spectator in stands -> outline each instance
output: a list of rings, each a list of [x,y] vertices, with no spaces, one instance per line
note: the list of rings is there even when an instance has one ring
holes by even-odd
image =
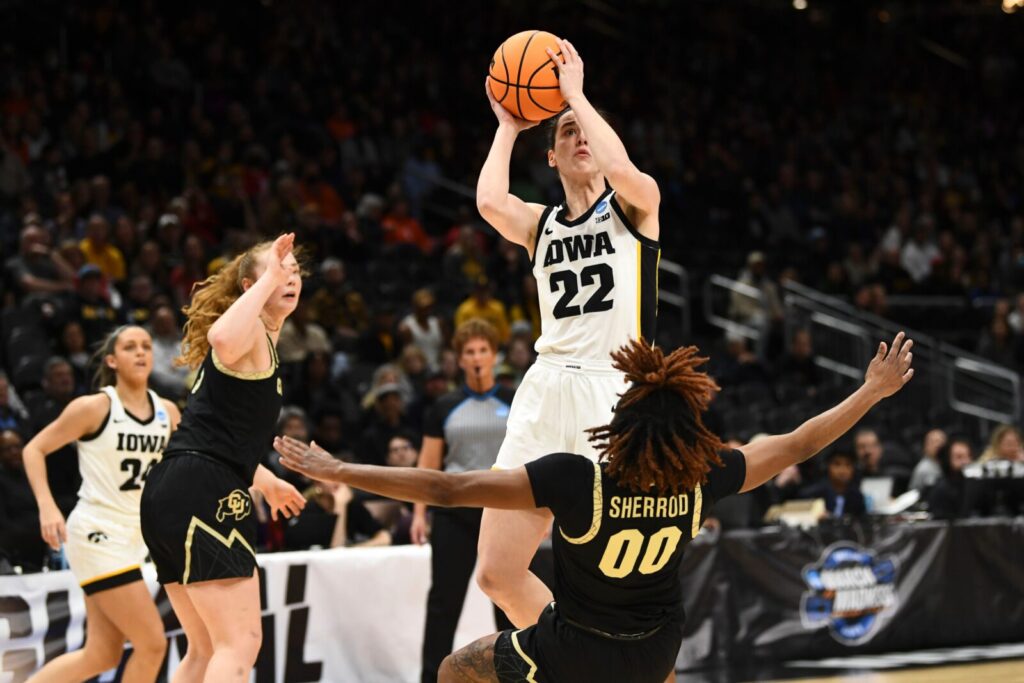
[[[38,571],[41,567],[46,550],[40,531],[39,514],[32,491],[25,474],[22,454],[24,438],[13,429],[3,429],[0,433],[0,559],[4,559],[13,566],[19,566],[28,571]]]
[[[931,214],[925,213],[920,216],[917,221],[911,237],[903,246],[900,255],[900,263],[909,275],[916,285],[920,285],[928,279],[932,272],[933,265],[940,259],[941,253],[933,240],[935,219]]]
[[[281,329],[277,347],[281,362],[287,364],[295,364],[303,362],[310,353],[317,352],[330,355],[332,351],[332,346],[326,332],[323,327],[311,319],[309,305],[300,301],[292,315],[286,320]]]
[[[408,201],[400,196],[393,204],[387,215],[382,219],[380,224],[383,230],[384,243],[389,244],[408,244],[416,246],[424,254],[430,254],[433,248],[433,242],[424,230],[419,220],[410,215]]]
[[[981,335],[978,341],[976,352],[982,357],[1009,368],[1015,368],[1017,364],[1018,343],[1014,338],[1007,318],[1001,315],[993,315],[991,322]]]
[[[85,237],[79,244],[87,263],[95,265],[106,278],[114,282],[119,282],[125,279],[127,271],[124,257],[120,250],[110,242],[110,225],[106,218],[97,213],[90,216],[86,226]]]
[[[347,394],[345,387],[331,378],[331,354],[326,351],[311,351],[300,365],[298,374],[285,387],[284,405],[300,407],[310,415],[318,415],[325,412],[339,413],[345,416],[347,421],[351,422],[357,418],[358,410],[351,396]]]
[[[27,415],[23,407],[12,401],[12,391],[7,377],[4,373],[0,372],[0,430],[7,430],[24,431],[27,419]]]
[[[449,295],[457,301],[468,295],[481,276],[486,275],[486,267],[482,235],[470,224],[461,224],[456,233],[457,239],[446,249],[442,262],[443,283]]]
[[[946,444],[947,436],[943,429],[934,428],[925,433],[923,440],[921,457],[912,473],[908,488],[920,491],[928,491],[942,476],[942,470],[938,460],[938,454],[941,448]]]
[[[749,349],[746,337],[737,333],[727,333],[726,338],[726,346],[724,354],[713,356],[711,373],[722,387],[758,384],[766,387],[771,383],[771,376],[760,359]]]
[[[962,437],[953,436],[937,452],[936,460],[940,467],[942,474],[926,496],[928,510],[933,517],[939,519],[953,519],[963,515],[965,499],[965,482],[962,469],[973,461],[973,448],[970,442]]]
[[[122,306],[122,313],[121,320],[122,324],[145,326],[149,324],[152,313],[152,305],[155,295],[152,277],[147,274],[136,274],[131,277],[127,296]]]
[[[360,462],[367,464],[384,465],[387,458],[388,445],[394,436],[413,430],[406,420],[405,413],[406,404],[402,396],[400,384],[389,383],[378,386],[374,392],[373,409],[362,432],[361,446],[357,456]]]
[[[494,326],[497,332],[500,345],[504,345],[508,340],[510,335],[510,324],[504,303],[493,297],[492,284],[486,276],[481,275],[476,280],[472,295],[459,305],[455,314],[455,327],[460,326],[469,320],[477,318],[482,319]]]
[[[427,358],[421,349],[415,344],[410,344],[403,348],[398,361],[398,365],[401,371],[402,375],[411,387],[412,393],[407,399],[407,403],[413,400],[422,393],[428,373]]]
[[[383,302],[375,307],[371,324],[359,338],[356,348],[359,357],[365,362],[375,365],[386,363],[394,359],[398,351],[395,326],[395,307],[387,302]]]
[[[797,387],[809,396],[813,395],[821,381],[819,370],[815,361],[812,343],[812,338],[809,330],[801,328],[796,330],[793,334],[789,348],[778,365],[778,381],[782,384]]]
[[[186,390],[186,379],[189,373],[188,366],[178,365],[173,361],[181,354],[181,332],[172,308],[165,304],[154,309],[148,329],[151,333],[153,348],[153,367],[150,378],[150,383],[159,394],[175,400],[183,398]]]
[[[332,411],[326,410],[314,416],[315,426],[311,439],[339,459],[349,462],[358,460],[353,453],[351,443],[346,432],[348,425],[344,415],[339,411]]]
[[[61,294],[73,291],[75,272],[60,253],[51,247],[49,234],[41,227],[32,225],[23,229],[20,234],[18,255],[9,258],[5,265],[5,273],[7,281],[18,294],[20,299],[32,296],[51,300]]]
[[[78,272],[75,300],[71,313],[81,324],[86,337],[87,347],[92,347],[102,341],[117,324],[119,317],[117,310],[111,305],[104,277],[98,266],[90,263],[83,266]]]
[[[822,498],[829,513],[832,517],[859,516],[866,514],[866,505],[864,497],[860,490],[856,476],[857,470],[857,461],[853,454],[841,448],[834,448],[826,458],[826,478],[801,490],[800,497],[807,499]]]
[[[64,358],[56,356],[49,359],[45,364],[41,391],[35,392],[26,396],[26,407],[30,416],[30,432],[33,436],[56,419],[71,400],[76,397],[74,374],[71,364]],[[81,480],[78,467],[76,446],[72,443],[56,451],[46,458],[48,480],[56,502],[62,514],[67,516],[76,503]]]
[[[414,344],[420,348],[426,357],[429,369],[434,370],[438,369],[440,364],[440,353],[446,344],[447,334],[440,318],[434,314],[435,298],[430,289],[422,288],[414,292],[412,296],[412,312],[402,319],[398,329],[404,344]]]
[[[304,550],[316,547],[326,548],[386,546],[391,544],[391,534],[377,522],[362,502],[354,499],[352,489],[343,484],[318,482],[309,488],[304,495],[312,504],[305,507],[300,515],[287,520],[284,535],[285,549],[290,550]]]
[[[514,388],[517,388],[521,382],[526,372],[533,363],[534,357],[532,344],[525,337],[515,337],[510,341],[505,359],[512,373],[512,383]]]
[[[190,300],[193,287],[208,276],[207,261],[203,244],[199,237],[191,234],[184,238],[181,262],[170,270],[168,281],[175,304],[180,307],[186,305]]]
[[[70,320],[63,326],[60,336],[60,353],[72,366],[75,378],[75,394],[84,393],[88,390],[91,357],[86,345],[86,338],[81,324],[76,320]]]
[[[1024,447],[1022,443],[1020,431],[1015,426],[1009,425],[1000,425],[994,429],[987,446],[978,460],[982,463],[994,460],[1024,461]]]
[[[777,286],[767,275],[765,257],[761,251],[753,251],[747,257],[745,269],[739,274],[738,281],[758,291],[760,296],[755,297],[739,292],[732,292],[730,302],[730,318],[763,329],[782,318],[783,309]]]
[[[902,493],[908,484],[913,465],[911,458],[897,451],[891,443],[887,448],[883,444],[876,431],[870,428],[862,428],[856,432],[854,441],[858,467],[863,477],[890,477],[893,481],[893,490],[894,494]]]

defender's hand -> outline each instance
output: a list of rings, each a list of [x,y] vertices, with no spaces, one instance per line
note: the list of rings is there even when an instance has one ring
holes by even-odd
[[[905,333],[901,331],[896,335],[890,347],[885,342],[881,342],[875,357],[871,361],[865,375],[865,384],[875,391],[880,399],[893,395],[898,391],[912,378],[914,371],[911,367],[913,341],[906,338]]]

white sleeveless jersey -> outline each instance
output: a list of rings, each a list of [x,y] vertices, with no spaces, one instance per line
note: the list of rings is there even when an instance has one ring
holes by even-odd
[[[153,410],[152,417],[147,421],[140,420],[126,410],[114,387],[108,386],[101,389],[110,398],[110,411],[98,431],[78,440],[78,457],[82,483],[78,498],[100,508],[111,509],[138,517],[142,488],[150,470],[161,458],[171,432],[170,416],[156,392],[148,391]]]
[[[610,361],[610,353],[636,337],[654,342],[658,290],[657,277],[660,248],[658,242],[640,235],[625,214],[612,189],[608,189],[584,214],[572,221],[565,220],[566,205],[546,208],[540,219],[534,251],[533,273],[537,280],[542,332],[535,346],[537,353],[576,359]]]

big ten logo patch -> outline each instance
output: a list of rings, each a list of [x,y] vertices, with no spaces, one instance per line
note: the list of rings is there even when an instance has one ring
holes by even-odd
[[[800,613],[804,628],[815,629],[827,624],[832,638],[845,645],[858,645],[869,641],[898,610],[898,596],[896,590],[897,566],[893,556],[877,557],[874,552],[849,542],[840,542],[826,548],[818,562],[805,567],[801,573],[808,589],[801,597]]]
[[[220,499],[216,516],[217,522],[222,522],[229,517],[233,517],[235,521],[240,521],[250,514],[251,510],[251,499],[247,493],[239,489],[235,489],[227,496]]]

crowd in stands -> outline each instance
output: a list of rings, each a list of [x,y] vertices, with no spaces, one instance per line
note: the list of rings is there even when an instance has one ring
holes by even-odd
[[[494,129],[482,84],[488,57],[506,35],[537,22],[528,3],[466,3],[457,13],[388,0],[375,3],[262,3],[246,8],[246,18],[199,3],[0,5],[0,254],[3,262],[0,334],[0,548],[26,543],[36,512],[20,471],[20,447],[75,397],[91,390],[91,348],[114,325],[145,325],[154,336],[154,389],[184,402],[191,374],[174,363],[190,290],[242,248],[285,231],[296,231],[307,275],[302,302],[280,335],[286,408],[280,430],[318,443],[340,457],[376,464],[414,464],[425,410],[461,379],[448,339],[455,325],[478,316],[497,327],[504,349],[498,380],[515,387],[531,363],[540,320],[530,262],[522,249],[497,237],[476,215],[471,191]],[[656,176],[662,191],[662,253],[695,273],[726,272],[766,292],[766,307],[733,313],[770,321],[782,315],[778,283],[792,278],[885,317],[887,296],[911,294],[956,296],[985,317],[973,351],[1012,368],[1024,364],[1024,153],[1020,18],[980,12],[965,18],[951,2],[932,12],[843,2],[796,13],[787,3],[692,4],[618,17],[619,10],[559,1],[546,16],[552,30],[569,34],[587,61],[587,93],[610,114],[636,164]],[[824,460],[785,474],[766,488],[743,524],[757,524],[764,504],[819,494],[836,516],[871,510],[872,500],[856,494],[859,481],[880,472],[895,479],[894,494],[912,486],[937,508],[958,510],[958,473],[983,445],[937,430],[912,434],[863,431]],[[725,390],[710,419],[737,444],[756,436],[729,421],[744,400],[768,392],[776,407],[764,426],[786,427],[790,402],[820,407],[836,393],[814,362],[810,335],[799,330],[776,349],[751,350],[743,339],[730,337],[709,366]],[[400,542],[407,537],[405,509],[352,491],[300,482],[319,516],[295,528],[267,523],[262,541],[265,549]],[[542,136],[531,131],[514,153],[512,191],[527,200],[556,204],[561,189],[543,154]],[[65,514],[74,504],[78,481],[73,446],[48,458],[52,487]],[[1021,460],[1020,434],[994,430],[992,457]],[[378,20],[400,10],[403,22]]]

